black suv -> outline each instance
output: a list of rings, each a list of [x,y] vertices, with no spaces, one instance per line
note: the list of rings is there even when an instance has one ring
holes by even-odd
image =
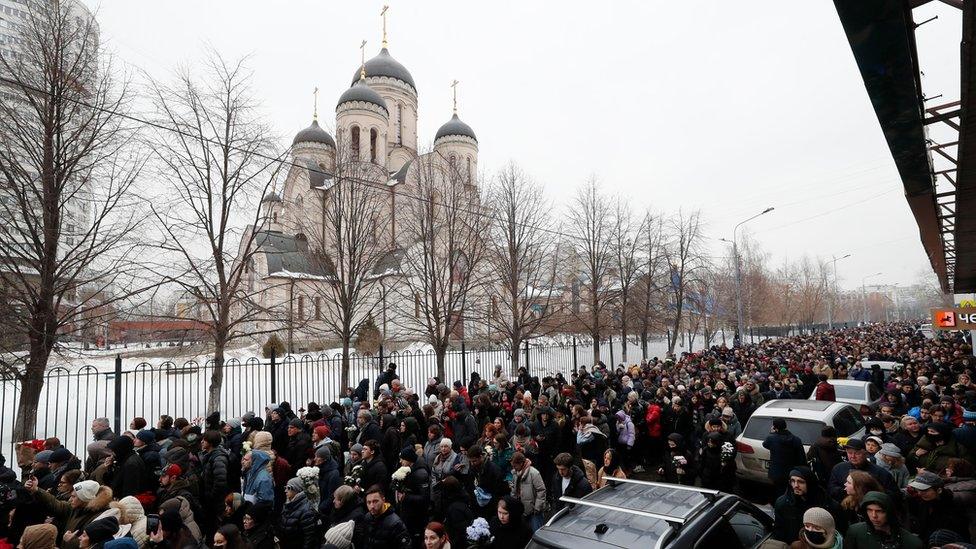
[[[735,549],[751,549],[761,546],[772,533],[774,519],[753,504],[735,495],[688,486],[610,478],[606,486],[580,499],[566,497],[560,498],[566,505],[535,533],[526,549],[591,549],[628,548],[708,549],[712,548]]]

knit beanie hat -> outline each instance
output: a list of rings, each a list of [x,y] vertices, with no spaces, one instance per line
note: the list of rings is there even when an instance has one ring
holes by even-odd
[[[945,529],[939,529],[934,531],[933,531],[928,540],[929,547],[941,547],[941,546],[955,543],[966,542],[959,534],[951,530]]]
[[[43,523],[29,526],[25,528],[22,534],[19,547],[26,549],[45,549],[55,547],[55,542],[57,535],[57,527],[52,524]]]
[[[141,430],[136,434],[136,438],[143,442],[145,444],[150,444],[155,442],[155,432],[148,430]]]
[[[294,477],[289,480],[286,485],[286,489],[291,490],[297,493],[300,493],[304,491],[304,483],[298,477]]]
[[[50,457],[50,462],[60,463],[64,463],[70,460],[72,456],[71,452],[65,448],[58,448],[57,450],[53,450]]]
[[[357,453],[361,455],[363,451],[363,445],[359,443],[355,443],[357,444],[353,444],[350,448],[350,452],[352,452]]]
[[[304,429],[304,423],[301,419],[295,418],[290,421],[288,425],[289,427],[293,427],[299,429]]]
[[[313,433],[321,440],[323,440],[329,436],[330,432],[328,427],[324,425],[320,425],[313,429]]]
[[[317,448],[315,452],[315,457],[325,460],[331,459],[331,452],[327,445],[322,445]]]
[[[49,450],[43,450],[43,451],[36,453],[34,457],[34,461],[41,463],[50,463],[53,451]]]
[[[324,537],[325,543],[330,543],[341,549],[353,549],[353,545],[352,541],[355,524],[354,520],[337,524],[326,532]]]
[[[418,459],[418,455],[414,449],[410,447],[407,447],[402,449],[398,457],[411,463],[415,463]]]
[[[112,540],[119,529],[119,523],[117,518],[113,516],[104,518],[93,521],[84,528],[84,532],[88,536],[90,545],[92,546]]]
[[[73,487],[75,494],[80,500],[87,503],[94,499],[100,487],[98,482],[91,480],[86,480],[75,484]]]
[[[816,525],[825,531],[826,540],[821,544],[817,544],[811,543],[809,539],[804,539],[808,545],[817,549],[822,549],[834,546],[835,536],[835,522],[830,512],[823,508],[819,507],[812,507],[805,512],[803,516],[803,523]]]

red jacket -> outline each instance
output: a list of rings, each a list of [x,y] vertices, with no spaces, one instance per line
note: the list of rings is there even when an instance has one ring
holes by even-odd
[[[647,407],[645,418],[646,426],[648,435],[652,437],[660,437],[662,433],[660,420],[661,418],[661,409],[657,404],[651,403]]]
[[[823,381],[818,384],[816,388],[816,400],[827,401],[836,401],[835,389],[830,383]]]

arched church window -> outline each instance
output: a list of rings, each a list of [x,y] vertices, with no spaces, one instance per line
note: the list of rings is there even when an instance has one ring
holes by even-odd
[[[396,127],[396,142],[398,145],[402,144],[403,120],[403,107],[402,103],[397,102],[396,117],[397,122]]]
[[[373,127],[370,131],[370,159],[373,163],[377,161],[377,145],[378,133],[376,129]]]
[[[357,161],[360,159],[360,128],[357,126],[353,126],[351,129],[351,141],[350,145],[351,149],[351,156],[352,160]]]

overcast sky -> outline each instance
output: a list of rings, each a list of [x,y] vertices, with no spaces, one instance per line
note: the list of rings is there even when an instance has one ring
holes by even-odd
[[[777,210],[747,225],[776,264],[802,256],[854,255],[837,264],[841,287],[860,286],[862,277],[881,271],[871,282],[912,284],[929,268],[901,185],[832,1],[670,2],[526,2],[522,1],[412,2],[392,0],[388,20],[390,52],[411,71],[419,90],[419,140],[426,145],[451,114],[451,80],[459,79],[459,112],[479,136],[480,167],[489,172],[514,159],[561,204],[593,173],[610,193],[625,195],[637,208],[664,211],[702,209],[713,255],[729,253],[719,237],[730,238],[734,224],[772,205]],[[127,65],[164,79],[176,65],[200,62],[208,45],[230,58],[251,55],[256,94],[284,145],[312,120],[312,89],[320,87],[320,120],[332,127],[335,103],[359,66],[359,42],[366,39],[368,58],[380,50],[382,1],[180,1],[82,0],[96,11],[105,46]],[[936,1],[915,11],[917,21],[940,16],[917,30],[925,94],[958,99],[961,11]],[[942,129],[932,128],[932,136],[940,141]]]

